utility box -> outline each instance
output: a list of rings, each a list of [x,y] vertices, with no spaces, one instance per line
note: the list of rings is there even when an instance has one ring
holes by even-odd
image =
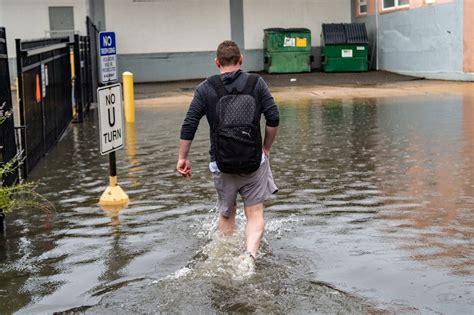
[[[321,60],[323,72],[361,72],[368,71],[369,67],[369,57],[368,38],[365,24],[361,23],[352,23],[350,24],[323,24],[322,27],[321,41],[323,46]]]
[[[311,71],[311,63],[314,59],[311,55],[311,31],[306,28],[269,28],[264,30],[264,60],[265,70],[269,73],[286,73],[309,72]]]

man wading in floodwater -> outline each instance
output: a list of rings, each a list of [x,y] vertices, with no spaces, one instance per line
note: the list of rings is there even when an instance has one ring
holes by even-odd
[[[235,227],[236,205],[237,193],[241,196],[243,201],[247,220],[245,231],[247,254],[242,258],[253,261],[256,257],[264,231],[263,202],[277,191],[270,168],[269,157],[271,147],[276,135],[279,122],[279,111],[265,82],[260,76],[244,72],[240,69],[243,61],[239,47],[232,41],[224,41],[218,47],[215,63],[220,71],[220,75],[211,76],[198,86],[182,126],[177,171],[185,177],[191,177],[191,166],[188,155],[193,139],[201,118],[206,115],[210,128],[211,160],[209,166],[218,195],[217,206],[219,213],[218,229],[225,235],[233,234]],[[265,134],[262,147],[260,120],[262,112],[266,120]]]

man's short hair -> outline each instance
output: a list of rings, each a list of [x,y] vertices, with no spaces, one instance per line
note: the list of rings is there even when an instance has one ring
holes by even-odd
[[[233,41],[229,40],[225,40],[218,46],[216,54],[217,59],[221,65],[222,66],[228,66],[235,65],[239,62],[241,55],[241,53],[239,48],[237,44]]]

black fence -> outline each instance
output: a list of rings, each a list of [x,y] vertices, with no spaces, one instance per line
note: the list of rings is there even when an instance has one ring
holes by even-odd
[[[90,40],[88,36],[84,36],[74,35],[74,57],[75,67],[74,90],[76,115],[75,120],[77,122],[82,122],[85,114],[89,112],[91,103],[93,102],[93,84],[91,74],[91,51]]]
[[[72,120],[72,96],[70,44],[69,37],[24,41],[16,38],[16,45],[18,80],[19,109],[20,121],[25,128],[22,138],[22,145],[25,153],[24,172],[25,177],[40,160],[45,153],[55,144]]]
[[[0,122],[1,120],[0,129],[0,165],[11,161],[16,157],[17,153],[14,122],[13,117],[12,103],[8,62],[8,58],[5,28],[0,27]],[[18,171],[17,170],[5,175],[1,179],[1,185],[10,185],[15,184],[18,180]]]
[[[96,25],[92,21],[88,16],[86,20],[87,31],[87,35],[90,39],[89,44],[90,51],[89,66],[90,71],[89,72],[89,76],[92,87],[91,95],[90,96],[93,102],[97,102],[97,98],[96,91],[98,87],[98,44],[97,40],[98,40],[99,31]]]

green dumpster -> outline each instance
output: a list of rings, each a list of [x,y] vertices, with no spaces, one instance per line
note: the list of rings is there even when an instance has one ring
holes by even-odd
[[[310,72],[312,59],[311,52],[311,33],[309,29],[303,28],[269,28],[264,30],[264,60],[265,70],[269,73],[285,73]]]
[[[322,68],[324,72],[361,72],[368,71],[369,67],[369,56],[368,39],[365,24],[361,23],[353,23],[351,24],[323,24],[322,27],[321,41],[323,46],[322,51]]]

